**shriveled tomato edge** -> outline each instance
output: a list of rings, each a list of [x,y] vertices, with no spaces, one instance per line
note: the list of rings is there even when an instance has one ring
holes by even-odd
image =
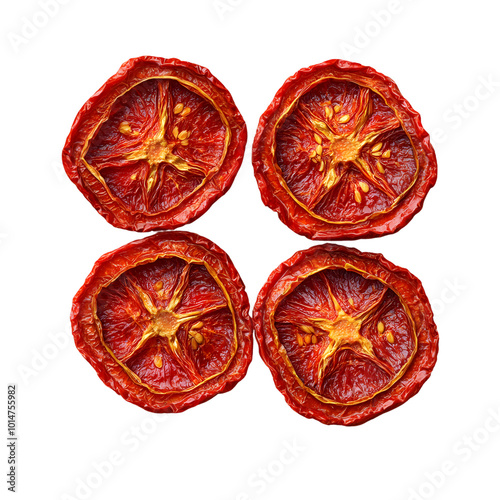
[[[197,234],[183,231],[168,232],[151,235],[141,240],[136,240],[106,254],[99,258],[82,286],[74,297],[71,313],[72,331],[76,347],[87,361],[91,364],[102,381],[126,400],[152,412],[164,413],[181,412],[208,400],[220,393],[228,392],[245,376],[252,358],[253,332],[252,321],[249,315],[249,302],[242,280],[228,255],[213,242]],[[172,394],[156,394],[133,382],[125,371],[113,358],[100,342],[92,313],[91,302],[96,290],[111,277],[117,277],[126,268],[146,258],[158,255],[172,249],[174,245],[184,246],[194,251],[214,268],[231,298],[237,321],[238,330],[237,334],[238,346],[236,354],[225,372],[188,392]],[[173,252],[181,257],[182,253],[178,251]]]
[[[403,227],[422,209],[425,197],[437,181],[437,159],[428,134],[422,126],[421,117],[401,94],[396,84],[393,80],[370,67],[347,61],[334,59],[302,69],[287,79],[278,91],[267,109],[260,118],[253,144],[252,159],[255,175],[263,203],[277,213],[281,221],[297,233],[314,240],[347,240],[376,237],[397,232]],[[409,192],[393,210],[358,224],[330,224],[314,217],[294,201],[280,183],[279,176],[275,170],[270,146],[273,138],[273,129],[284,101],[290,94],[294,94],[304,81],[317,74],[319,78],[331,70],[342,71],[346,76],[352,75],[354,81],[379,91],[385,98],[390,97],[392,106],[405,116],[404,125],[411,137],[419,157],[420,169],[417,180]]]
[[[430,304],[420,281],[406,269],[396,266],[380,254],[360,252],[356,249],[333,244],[323,244],[296,253],[272,272],[265,284],[259,293],[253,311],[254,328],[261,358],[270,370],[276,387],[283,395],[288,405],[298,413],[308,418],[315,419],[327,425],[336,424],[348,426],[359,425],[399,406],[418,393],[424,383],[430,376],[437,359],[439,339]],[[264,320],[268,295],[282,278],[294,270],[313,261],[322,252],[342,254],[356,261],[357,267],[377,276],[377,272],[382,272],[408,285],[413,295],[402,294],[413,315],[417,310],[417,306],[421,305],[423,313],[413,318],[417,327],[418,348],[414,358],[402,378],[386,391],[378,394],[370,400],[356,405],[334,405],[321,402],[308,392],[299,387],[295,379],[283,361],[274,344],[274,340]],[[360,267],[361,262],[366,262],[366,266]]]
[[[112,225],[119,228],[138,231],[150,231],[160,229],[174,229],[195,220],[205,213],[215,202],[229,190],[242,163],[247,139],[247,129],[243,118],[235,104],[231,95],[221,82],[205,67],[174,58],[168,59],[150,56],[144,56],[130,59],[121,65],[117,73],[109,78],[85,103],[76,116],[63,149],[62,158],[64,168],[68,176],[94,208]],[[80,162],[80,153],[82,146],[95,122],[91,119],[96,116],[96,108],[106,102],[108,94],[118,85],[122,85],[138,71],[142,65],[157,65],[158,76],[169,70],[185,71],[192,74],[192,82],[201,81],[212,90],[210,97],[226,111],[231,131],[231,139],[224,162],[218,172],[198,191],[189,196],[175,209],[154,216],[131,214],[121,208],[108,194],[104,188],[100,188],[100,192],[96,194],[85,183],[78,170],[82,166]]]

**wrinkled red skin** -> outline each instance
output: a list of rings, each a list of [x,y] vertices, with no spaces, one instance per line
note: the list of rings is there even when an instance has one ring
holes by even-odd
[[[305,417],[315,419],[325,424],[336,424],[352,426],[361,424],[399,406],[416,394],[429,377],[436,362],[438,350],[438,335],[431,307],[420,281],[408,271],[389,262],[380,254],[364,253],[354,249],[332,244],[323,244],[303,251],[299,251],[273,271],[258,296],[253,313],[255,333],[262,359],[270,369],[276,386],[292,409]],[[402,377],[393,385],[386,390],[375,395],[372,399],[352,405],[330,404],[320,401],[300,386],[281,356],[271,331],[271,315],[276,305],[276,300],[284,294],[288,285],[292,291],[297,284],[296,279],[301,275],[310,273],[320,267],[342,268],[346,264],[351,265],[365,272],[370,276],[382,280],[401,297],[408,307],[415,323],[418,345],[415,355]]]
[[[244,285],[228,255],[210,240],[193,233],[176,231],[160,233],[135,241],[102,256],[95,264],[91,272],[74,298],[71,314],[72,330],[76,346],[85,359],[91,364],[103,382],[126,400],[151,412],[164,413],[174,413],[181,412],[208,400],[218,394],[231,390],[245,375],[252,357],[252,324],[249,315],[249,304]],[[95,319],[93,315],[92,302],[96,300],[100,288],[114,281],[126,270],[133,269],[141,261],[157,257],[165,254],[202,260],[213,268],[230,296],[234,309],[237,327],[237,350],[227,369],[217,376],[188,391],[166,394],[157,394],[140,385],[136,384],[104,347],[99,337]]]
[[[437,160],[428,134],[422,127],[420,116],[403,97],[394,81],[370,67],[342,60],[330,60],[302,69],[286,80],[260,119],[253,144],[253,155],[252,160],[256,178],[264,204],[276,211],[282,222],[295,232],[315,240],[347,240],[376,237],[396,232],[406,225],[421,209],[426,195],[437,179]],[[420,165],[420,170],[416,182],[394,208],[388,212],[355,224],[333,224],[314,217],[296,202],[283,187],[285,183],[271,149],[275,134],[275,128],[278,118],[294,99],[305,94],[319,79],[325,77],[334,77],[344,79],[377,92],[383,97],[388,105],[396,111],[414,145]]]
[[[128,60],[120,68],[83,106],[76,116],[65,144],[62,155],[63,165],[67,174],[84,196],[103,217],[115,227],[137,231],[149,231],[163,229],[174,229],[195,220],[207,211],[214,202],[230,188],[242,162],[247,138],[246,125],[227,89],[204,67],[175,59],[167,59],[156,57],[144,56]],[[118,97],[136,85],[148,79],[168,75],[177,76],[197,86],[216,103],[228,119],[231,138],[223,163],[201,188],[184,197],[178,206],[154,214],[135,210],[109,193],[84,165],[81,158],[82,150],[93,128],[109,111]],[[211,135],[201,125],[195,132],[211,141]]]

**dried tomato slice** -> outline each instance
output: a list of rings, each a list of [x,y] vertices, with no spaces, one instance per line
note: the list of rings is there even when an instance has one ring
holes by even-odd
[[[400,405],[417,393],[431,373],[436,361],[438,349],[438,336],[431,308],[420,281],[405,269],[396,266],[379,254],[363,253],[354,249],[328,243],[295,254],[275,270],[259,293],[254,310],[254,324],[261,357],[270,369],[276,385],[292,408],[300,414],[327,424],[358,425]]]
[[[229,92],[206,68],[178,60],[153,57],[139,57],[128,61],[86,102],[76,117],[63,150],[63,164],[68,175],[87,199],[114,226],[131,230],[146,231],[157,229],[174,229],[199,217],[221,196],[229,189],[241,164],[247,139],[246,126]]]
[[[195,234],[186,232],[164,232],[126,245],[101,257],[74,298],[71,318],[76,347],[94,368],[102,381],[127,400],[150,411],[159,412],[179,412],[205,401],[217,394],[229,390],[245,376],[252,354],[252,333],[248,299],[241,279],[228,256],[211,241]]]
[[[301,70],[285,82],[260,120],[253,146],[253,163],[263,202],[278,213],[280,219],[294,231],[313,239],[349,239],[378,236],[399,230],[421,209],[425,196],[436,181],[437,173],[436,157],[427,133],[421,125],[420,117],[403,97],[392,80],[369,67],[341,60],[331,60]]]

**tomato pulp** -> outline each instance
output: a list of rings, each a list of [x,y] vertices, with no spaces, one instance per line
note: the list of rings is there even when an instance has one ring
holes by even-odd
[[[212,242],[200,236],[185,232],[163,232],[128,244],[101,257],[74,299],[71,317],[76,346],[105,383],[126,399],[148,410],[158,412],[180,412],[231,388],[245,376],[252,354],[252,330],[248,300],[242,281],[228,256]]]
[[[377,254],[364,253],[338,245],[326,244],[297,253],[273,272],[259,294],[254,309],[254,326],[261,356],[270,369],[277,387],[294,410],[309,418],[314,418],[326,424],[356,425],[364,422],[403,403],[417,392],[430,375],[436,361],[438,348],[438,335],[429,302],[419,280],[404,269],[396,266]]]
[[[264,203],[277,212],[282,221],[296,232],[313,239],[349,239],[380,236],[400,230],[419,211],[428,192],[435,183],[437,174],[437,161],[428,136],[421,124],[420,117],[403,97],[392,80],[369,67],[341,60],[331,60],[301,70],[285,82],[260,120],[253,146],[253,162],[256,177]]]
[[[84,105],[75,119],[63,151],[63,162],[66,173],[96,210],[116,227],[139,231],[176,228],[197,219],[221,196],[229,189],[241,164],[247,138],[246,126],[229,92],[206,68],[183,61],[153,57],[139,57],[128,61]]]

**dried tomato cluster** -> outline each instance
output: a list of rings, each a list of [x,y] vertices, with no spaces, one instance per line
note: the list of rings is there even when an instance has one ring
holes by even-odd
[[[171,231],[198,218],[229,189],[242,162],[247,138],[246,125],[229,92],[206,68],[174,59],[142,57],[127,61],[82,107],[74,122],[63,150],[63,163],[68,176],[97,211],[116,227],[138,231],[163,231],[101,256],[74,299],[71,317],[76,346],[106,384],[123,397],[149,411],[177,413],[229,390],[245,376],[252,356],[252,333],[254,328],[261,356],[289,405],[300,414],[327,424],[357,425],[399,405],[415,394],[429,376],[437,358],[438,336],[427,297],[417,278],[378,255],[327,243],[295,254],[271,274],[258,296],[251,321],[248,300],[242,280],[227,254],[210,240],[189,232]],[[260,119],[253,146],[252,160],[262,199],[294,231],[313,239],[333,240],[375,237],[400,230],[421,209],[425,197],[436,180],[436,158],[419,116],[403,98],[394,82],[371,68],[334,59],[302,70],[287,80]]]

